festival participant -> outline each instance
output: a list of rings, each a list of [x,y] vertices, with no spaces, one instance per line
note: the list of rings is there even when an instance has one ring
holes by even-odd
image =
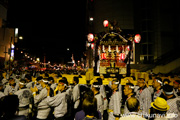
[[[50,87],[46,87],[47,91],[47,105],[53,107],[54,107],[54,112],[55,120],[67,120],[66,117],[67,116],[65,116],[68,111],[67,110],[67,101],[66,97],[67,93],[66,92],[68,84],[67,80],[63,79],[64,80],[60,80],[58,84],[58,88],[60,92],[61,91],[62,92],[53,97],[50,97]]]
[[[95,117],[95,113],[97,110],[97,99],[93,98],[92,99],[88,98],[84,99],[82,106],[83,110],[84,111],[86,116],[85,117],[83,120],[99,120]]]
[[[100,91],[100,87],[99,82],[95,82],[92,84],[92,88],[91,88],[94,94],[94,96],[97,100],[97,110],[100,111],[102,116],[103,116],[104,108],[104,100],[102,94],[100,94],[99,89]]]
[[[139,100],[137,98],[133,97],[132,97],[130,98],[126,101],[126,106],[127,104],[128,111],[129,111],[131,112],[127,115],[128,114],[124,114],[124,116],[123,116],[118,120],[147,120],[140,115],[142,114],[139,114],[140,104]]]
[[[179,107],[180,105],[180,98],[175,96],[173,90],[173,86],[168,85],[164,85],[163,88],[163,93],[159,96],[165,99],[166,101],[167,99],[167,103],[170,107],[170,108],[167,112],[168,118],[170,114],[170,118],[171,116],[170,120],[179,120],[180,118],[180,111],[179,113],[180,109]]]
[[[119,120],[121,107],[121,98],[122,100],[121,95],[118,89],[119,87],[119,81],[116,79],[115,78],[112,82],[111,88],[113,92],[111,97],[110,100],[109,105],[109,109],[108,111],[109,115],[108,119],[111,120]]]
[[[18,111],[19,101],[18,96],[16,95],[8,95],[7,97],[6,95],[2,101],[1,106],[2,104],[1,109],[2,107],[3,116],[0,116],[0,119],[3,120],[27,120],[25,116],[16,115],[17,111]]]
[[[160,96],[163,91],[162,87],[163,85],[162,79],[158,77],[156,77],[153,82],[154,91],[152,97],[152,101],[153,101],[158,97]]]
[[[15,83],[19,84],[20,79],[21,81],[20,74],[18,74],[20,73],[16,74],[14,80],[15,78]]]
[[[90,90],[86,91],[83,95],[82,100],[83,102],[86,98],[90,99],[93,99],[94,98],[94,94],[92,90]],[[86,116],[84,111],[82,110],[78,112],[75,114],[75,120],[83,120]],[[95,116],[93,117],[99,118],[97,119],[101,120],[101,113],[100,112],[96,110],[97,111],[94,111]]]
[[[104,115],[103,119],[106,119],[107,115],[106,116],[107,112],[108,100],[107,99],[105,87],[103,84],[102,80],[104,79],[102,74],[99,79],[98,77],[97,79],[96,79],[100,85],[100,90],[99,91],[102,96],[103,96],[104,102],[104,108],[103,117]]]
[[[3,91],[4,89],[3,88],[3,84],[0,80],[0,98],[1,98],[6,95],[4,93]]]
[[[27,82],[26,87],[30,89],[32,86],[33,88],[34,82],[32,80],[32,76],[30,74],[26,74],[25,76],[26,84]]]
[[[19,100],[19,110],[18,115],[25,115],[28,119],[29,115],[28,117],[29,113],[30,105],[32,106],[33,98],[32,93],[30,89],[26,88],[26,81],[23,79],[22,78],[19,82],[19,88],[14,94],[18,96]]]
[[[126,85],[124,87],[124,95],[128,97],[127,98],[126,101],[130,98],[135,96],[134,89],[135,88],[133,84],[131,83],[126,83]],[[124,114],[128,114],[129,112],[129,111],[126,104],[128,102],[125,102],[124,109]]]
[[[79,78],[77,77],[73,77],[73,79],[74,87],[72,92],[74,105],[75,113],[81,109],[78,109],[80,102],[80,91]]]
[[[9,80],[9,86],[8,84],[4,90],[4,94],[7,95],[12,95],[17,91],[18,87],[18,86],[15,82],[15,81],[11,76]]]
[[[168,120],[166,116],[166,113],[169,109],[170,108],[169,105],[168,105],[166,100],[160,97],[158,97],[154,100],[155,101],[151,103],[151,108],[152,106],[151,113],[151,118],[155,120]]]
[[[176,97],[180,95],[180,90],[179,92],[180,86],[180,80],[175,80],[173,83],[173,90],[174,94]]]
[[[169,84],[170,82],[170,80],[168,79],[164,79],[163,81],[163,85]]]
[[[1,81],[2,81],[2,83],[4,86],[8,83],[7,74],[5,71],[3,74],[2,72],[2,77],[3,77]]]
[[[175,96],[173,90],[173,86],[169,85],[164,85],[163,87],[163,91],[159,97],[161,97],[165,99],[166,100],[172,99],[177,97]]]
[[[54,82],[54,78],[52,77],[48,77],[49,81],[50,81],[51,87],[54,91],[55,90],[57,86],[57,83]]]
[[[44,77],[40,76],[38,77],[37,77],[35,82],[34,83],[34,87],[37,87],[38,91],[37,90],[36,94],[40,94],[38,93],[44,88],[42,87],[44,83],[43,82],[43,78]]]
[[[47,119],[49,114],[51,110],[51,109],[47,102],[47,94],[48,92],[46,88],[47,87],[49,86],[49,82],[48,79],[44,78],[43,79],[41,83],[42,88],[43,88],[37,96],[36,92],[38,91],[37,87],[31,88],[32,93],[33,91],[34,99],[34,103],[37,107],[37,120],[45,120]],[[51,93],[50,91],[49,95],[53,96],[53,92],[51,89]]]
[[[139,100],[140,104],[140,112],[142,112],[144,114],[148,114],[149,112],[150,104],[152,100],[150,91],[149,90],[146,86],[145,81],[145,79],[143,78],[139,78],[138,80],[138,84],[139,88],[136,93],[136,98]]]

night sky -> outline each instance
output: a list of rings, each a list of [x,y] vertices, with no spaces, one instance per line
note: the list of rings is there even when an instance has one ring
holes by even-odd
[[[83,51],[85,51],[85,43],[86,39],[85,26],[85,17],[86,5],[85,0],[71,1],[58,1],[52,0],[47,2],[45,1],[40,2],[27,0],[26,1],[18,0],[9,0],[8,16],[7,17],[9,27],[19,27],[19,35],[22,35],[24,37],[24,41],[20,41],[20,47],[25,48],[31,53],[41,57],[46,54],[47,61],[58,62],[62,62],[62,58],[70,58],[72,52],[74,55],[76,60],[80,60],[81,56],[83,55]],[[66,51],[68,47],[71,51]]]

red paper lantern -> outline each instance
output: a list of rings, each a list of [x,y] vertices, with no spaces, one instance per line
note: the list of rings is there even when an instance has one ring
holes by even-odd
[[[101,59],[106,59],[106,53],[102,53],[101,55]]]
[[[109,20],[104,20],[103,25],[105,26],[103,27],[108,27],[109,22],[107,21]]]
[[[87,37],[88,37],[88,41],[91,42],[94,40],[94,35],[91,33],[89,33]]]
[[[120,53],[120,57],[119,58],[120,60],[124,60],[125,58],[125,53]]]
[[[92,49],[94,49],[94,43],[92,43],[91,46]]]
[[[141,39],[141,35],[140,34],[136,34],[134,38],[135,43],[139,43]]]
[[[126,46],[126,48],[129,52],[130,49],[130,46],[128,46],[130,45]]]

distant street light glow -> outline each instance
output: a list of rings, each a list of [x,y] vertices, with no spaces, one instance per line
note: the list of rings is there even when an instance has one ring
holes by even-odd
[[[12,44],[11,47],[13,50],[15,48],[14,44]]]
[[[19,36],[18,35],[18,28],[15,28],[15,37]]]
[[[40,62],[40,58],[36,58],[36,61],[39,62]]]
[[[24,38],[21,36],[19,36],[19,39],[22,40]]]
[[[89,17],[91,18],[88,20],[93,21],[94,20],[93,17]]]

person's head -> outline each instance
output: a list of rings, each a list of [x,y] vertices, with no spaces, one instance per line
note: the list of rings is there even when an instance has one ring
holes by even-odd
[[[12,78],[9,78],[9,85],[14,86],[16,85],[14,78],[10,77]]]
[[[92,90],[94,93],[99,91],[100,89],[100,87],[99,82],[94,82],[92,85]]]
[[[16,76],[16,79],[20,79],[20,75],[19,72]]]
[[[170,82],[170,80],[168,79],[164,79],[163,81],[163,85],[169,84]]]
[[[152,109],[153,111],[151,112],[158,114],[162,114],[160,115],[166,114],[167,110],[169,110],[170,106],[169,108],[169,105],[168,105],[166,100],[160,97],[157,97],[154,102],[151,103],[151,107],[154,109]]]
[[[49,80],[50,84],[53,84],[54,82],[54,78],[52,77],[48,77],[48,82]]]
[[[100,77],[103,81],[104,79],[104,78],[103,74],[100,74]]]
[[[85,98],[82,105],[82,108],[85,113],[85,115],[95,116],[95,112],[97,111],[97,102],[96,98]]]
[[[67,81],[67,78],[66,77],[62,77],[62,81],[63,80]]]
[[[43,84],[40,82],[43,82],[42,79],[43,81],[43,77],[41,76],[40,76],[36,78],[37,84]]]
[[[58,78],[63,76],[59,73],[61,72],[58,72],[56,77],[58,77]]]
[[[153,87],[156,88],[161,87],[163,84],[162,79],[158,77],[156,77],[153,81]]]
[[[90,88],[88,91],[84,92],[82,99],[82,101],[86,98],[92,98],[90,99],[94,98],[94,94],[92,90]]]
[[[124,87],[124,95],[128,96],[128,95],[133,93],[134,91],[134,85],[131,83],[127,83]]]
[[[74,86],[75,85],[79,83],[79,77],[74,76],[73,79]]]
[[[44,88],[50,83],[48,79],[49,78],[43,78],[41,82],[40,83],[43,88]]]
[[[126,104],[129,111],[132,112],[138,112],[140,108],[140,104],[138,99],[134,97],[132,97],[128,99]]]
[[[61,79],[58,84],[58,90],[62,92],[63,91],[67,89],[68,84],[67,80]]]
[[[140,88],[141,88],[145,87],[146,83],[145,85],[145,79],[143,78],[138,78],[138,82],[137,83]]]
[[[21,89],[25,87],[26,85],[26,80],[25,79],[21,79],[19,83],[19,88]]]
[[[178,89],[180,86],[180,80],[175,80],[173,83],[173,87],[174,89]]]
[[[117,79],[113,79],[112,82],[111,88],[113,91],[118,90],[119,82]]]
[[[163,88],[163,93],[166,97],[171,96],[173,96],[174,95],[173,90],[173,86],[169,85],[164,85]]]
[[[49,74],[47,73],[45,73],[45,78],[48,78],[49,76]]]
[[[5,96],[2,102],[2,106],[3,110],[2,108],[4,114],[7,116],[10,116],[8,117],[15,115],[15,114],[18,109],[19,104],[19,100],[17,95],[8,95],[10,96]]]
[[[99,85],[102,85],[103,84],[102,79],[103,78],[98,78],[96,79],[99,83]]]
[[[25,75],[25,79],[27,83],[31,82],[32,80],[32,78],[30,74],[26,74],[28,75]]]

